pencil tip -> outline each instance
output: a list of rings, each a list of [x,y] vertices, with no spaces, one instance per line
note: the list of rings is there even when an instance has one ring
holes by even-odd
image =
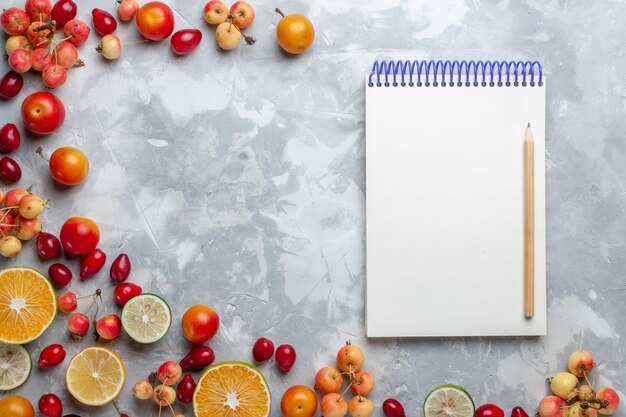
[[[528,127],[530,127],[530,121],[527,126]]]

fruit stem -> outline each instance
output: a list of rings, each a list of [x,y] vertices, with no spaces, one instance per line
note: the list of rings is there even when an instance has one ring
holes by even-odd
[[[232,27],[233,27],[243,36],[246,43],[246,45],[250,46],[254,44],[256,41],[254,37],[246,35],[242,32],[240,28],[235,25],[234,25],[232,20],[233,16],[231,15],[228,17]],[[229,30],[230,32],[230,28],[229,26]]]
[[[125,46],[138,44],[142,43],[151,42],[151,41],[147,39],[142,39],[144,40],[133,41],[122,44],[122,46]]]
[[[283,12],[282,12],[280,8],[277,8],[274,10],[284,18],[285,16]]]
[[[36,153],[40,155],[45,161],[50,162],[50,160],[46,158],[43,154],[43,149],[40,145],[36,150]]]
[[[49,22],[41,25],[33,29],[33,32],[39,32],[48,29],[52,32],[53,31],[56,29],[56,22],[53,20]]]
[[[82,60],[78,59],[74,65],[74,67],[81,67],[85,66],[85,64]]]

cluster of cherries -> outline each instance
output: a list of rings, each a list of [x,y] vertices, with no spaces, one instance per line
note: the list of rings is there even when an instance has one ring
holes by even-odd
[[[58,0],[53,7],[50,0],[26,0],[24,9],[13,7],[6,9],[0,17],[2,28],[11,37],[5,42],[9,65],[16,73],[24,73],[32,70],[41,72],[44,84],[50,88],[58,88],[67,81],[67,69],[77,66],[82,66],[76,47],[85,43],[91,30],[84,21],[75,18],[77,11],[77,5],[71,0]],[[59,40],[55,39],[55,33],[62,28],[64,36]]]
[[[17,188],[8,191],[5,195],[0,189],[0,233],[0,255],[9,258],[17,256],[22,251],[22,241],[32,240],[40,233],[42,226],[41,222],[38,217],[44,212],[47,201],[27,190]]]
[[[608,415],[614,414],[618,409],[620,398],[616,391],[606,386],[596,391],[593,385],[589,380],[589,376],[596,364],[590,352],[579,350],[570,355],[567,362],[568,372],[559,372],[553,377],[548,379],[552,395],[548,395],[540,401],[538,417],[595,417],[599,414]]]
[[[294,347],[288,344],[281,345],[274,349],[274,345],[272,341],[264,337],[257,340],[253,346],[252,353],[255,362],[259,363],[263,363],[269,360],[274,356],[275,358],[276,364],[282,372],[287,373],[291,370],[295,363],[296,359],[296,351]]]
[[[174,417],[184,417],[184,415],[174,412],[173,405],[177,400],[185,404],[191,403],[193,399],[193,394],[196,387],[196,383],[189,372],[201,370],[212,364],[215,359],[214,351],[208,346],[201,345],[193,347],[185,357],[179,362],[171,361],[167,361],[160,365],[157,372],[150,374],[148,378],[136,382],[133,388],[133,392],[135,397],[141,400],[147,400],[152,399],[159,407],[160,412],[162,407],[167,407],[171,410]],[[158,379],[159,384],[155,388],[155,385]],[[175,390],[173,387],[178,384]]]
[[[255,39],[242,33],[242,29],[248,28],[253,22],[255,18],[255,12],[252,6],[248,3],[244,1],[237,1],[229,8],[222,0],[210,0],[205,6],[203,10],[204,17],[207,23],[211,25],[216,25],[216,40],[219,47],[224,50],[230,50],[234,49],[240,45],[242,35],[247,45],[254,45]]]

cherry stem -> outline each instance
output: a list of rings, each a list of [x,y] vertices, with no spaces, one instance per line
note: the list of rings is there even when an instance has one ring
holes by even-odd
[[[281,9],[277,8],[274,10],[284,18],[285,16]]]
[[[582,370],[584,378],[589,385],[590,385],[592,389],[593,391],[593,385],[589,380],[587,374],[584,369]]]
[[[166,402],[171,411],[173,416],[177,415],[176,414],[170,402],[166,399],[165,400]]]
[[[50,162],[50,160],[43,155],[43,149],[40,145],[36,150],[35,152],[42,157],[45,161]]]
[[[144,40],[133,41],[122,44],[122,46],[125,46],[139,44],[148,42],[152,42],[153,41],[146,39],[142,39]]]
[[[256,40],[254,37],[246,35],[242,32],[240,28],[236,26],[233,22],[234,17],[233,15],[229,15],[228,19],[231,25],[232,26],[228,28],[230,32],[231,27],[235,27],[236,30],[243,36],[246,43],[246,45],[250,46],[254,44]]]
[[[52,32],[53,31],[56,29],[56,22],[53,20],[49,22],[41,25],[33,29],[33,32],[39,32],[48,29]]]
[[[115,400],[114,399],[113,404],[114,406],[117,412],[117,413],[121,415],[122,414]]]

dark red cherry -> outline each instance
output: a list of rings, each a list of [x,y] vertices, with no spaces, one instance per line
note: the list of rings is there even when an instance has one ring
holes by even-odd
[[[22,75],[12,70],[7,72],[0,81],[0,98],[7,100],[16,96],[21,90],[23,86],[23,79]]]
[[[54,5],[52,9],[51,15],[51,19],[55,21],[57,29],[63,28],[67,22],[75,18],[77,11],[77,6],[75,2],[71,0],[58,0]]]
[[[94,27],[97,33],[102,36],[113,33],[117,27],[117,23],[114,17],[108,12],[104,10],[97,8],[92,9],[92,16]]]
[[[296,359],[296,352],[292,345],[285,344],[280,346],[276,349],[275,356],[276,362],[279,368],[285,373],[289,372],[295,363]]]
[[[62,345],[58,344],[52,344],[43,349],[40,354],[38,362],[38,366],[41,368],[51,368],[60,364],[66,358],[66,353]]]
[[[61,255],[61,244],[58,238],[50,233],[44,232],[40,232],[37,237],[36,244],[37,252],[41,258],[47,260],[55,258]]]
[[[257,340],[254,345],[252,350],[253,356],[255,361],[260,363],[269,360],[273,356],[274,352],[274,345],[269,339],[262,337]]]
[[[191,53],[199,44],[202,38],[202,31],[195,29],[183,29],[185,30],[180,30],[174,33],[170,41],[172,50],[175,54],[183,56]]]
[[[180,361],[180,365],[184,371],[192,371],[199,370],[203,369],[211,364],[215,360],[215,356],[214,352],[211,347],[205,346],[196,346],[190,350],[188,354]]]
[[[178,400],[183,403],[188,404],[192,402],[193,396],[194,391],[196,387],[196,383],[190,373],[186,373],[183,377],[179,383],[176,390]]]
[[[9,182],[16,182],[20,180],[22,175],[21,169],[19,165],[16,161],[9,157],[0,158],[0,176],[4,181]]]
[[[5,153],[9,153],[15,151],[20,145],[20,134],[15,124],[10,123],[6,123],[0,130],[0,152]]]

